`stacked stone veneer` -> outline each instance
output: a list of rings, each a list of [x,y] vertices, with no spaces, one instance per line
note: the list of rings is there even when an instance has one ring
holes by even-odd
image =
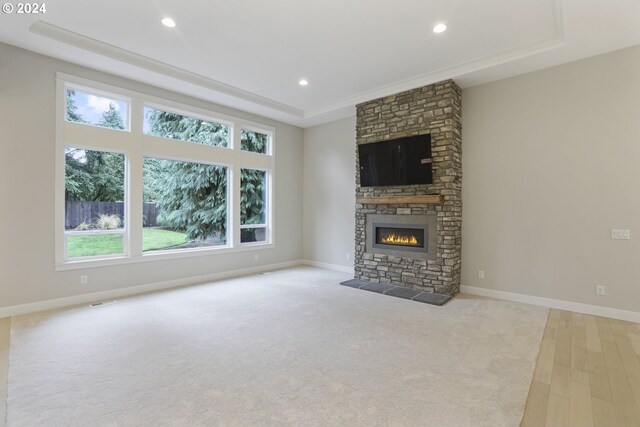
[[[461,191],[462,179],[461,156],[462,145],[461,132],[461,89],[453,80],[447,80],[439,83],[367,102],[357,105],[356,135],[358,145],[393,139],[405,136],[430,133],[433,164],[433,183],[429,185],[419,185],[388,187],[359,187],[359,164],[356,164],[356,197],[373,196],[441,194],[444,198],[443,204],[356,204],[355,257],[354,261],[355,277],[375,282],[390,283],[425,291],[454,295],[459,292],[461,269],[461,228],[462,212]],[[366,214],[394,214],[407,212],[410,208],[411,215],[435,214],[437,218],[437,247],[428,249],[437,251],[434,257],[419,259],[385,255],[366,251]]]

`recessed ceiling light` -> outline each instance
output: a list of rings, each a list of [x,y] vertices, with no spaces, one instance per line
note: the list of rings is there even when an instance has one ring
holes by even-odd
[[[302,86],[306,86],[308,85],[308,81],[306,79],[302,79],[297,83],[300,83],[298,84]]]
[[[447,28],[447,27],[445,24],[441,23],[439,24],[438,24],[433,28],[433,32],[436,33],[440,33],[444,32]]]
[[[161,21],[163,25],[167,27],[172,28],[176,27],[176,24],[174,20],[170,18],[166,17],[161,20]]]

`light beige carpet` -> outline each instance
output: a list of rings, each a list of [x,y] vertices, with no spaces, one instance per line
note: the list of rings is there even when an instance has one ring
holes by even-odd
[[[255,276],[129,298],[101,308],[80,307],[12,319],[8,397],[8,426],[60,425],[93,426],[109,425],[332,426],[517,426],[521,419],[548,310],[521,304],[461,296],[441,308],[337,285],[347,275],[314,268],[301,267]]]

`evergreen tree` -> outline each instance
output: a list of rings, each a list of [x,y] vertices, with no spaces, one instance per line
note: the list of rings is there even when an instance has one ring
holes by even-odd
[[[228,130],[227,126],[211,122],[206,122],[201,120],[163,111],[149,109],[147,112],[147,119],[150,125],[150,132],[152,135],[185,141],[220,147],[225,146],[228,138]]]
[[[124,130],[125,126],[123,121],[118,110],[116,109],[116,105],[110,102],[108,111],[103,112],[101,119],[97,124],[99,126],[113,129],[117,129]]]
[[[265,154],[267,147],[267,135],[256,132],[243,130],[241,132],[241,149],[247,151]]]
[[[67,200],[115,202],[124,200],[124,155],[121,154],[71,148],[65,148],[65,188]]]
[[[85,123],[85,121],[82,117],[77,111],[78,108],[75,103],[75,91],[68,89],[66,99],[66,108],[67,120],[74,122]]]
[[[157,202],[160,198],[163,191],[166,174],[170,173],[170,162],[161,159],[153,158],[145,158],[143,162],[143,202],[148,203]]]
[[[158,221],[163,224],[178,230],[184,231],[189,239],[204,239],[218,235],[224,240],[226,233],[227,205],[226,195],[227,191],[227,176],[225,167],[193,163],[164,161],[169,164],[165,170],[163,187],[158,203],[159,212]]]

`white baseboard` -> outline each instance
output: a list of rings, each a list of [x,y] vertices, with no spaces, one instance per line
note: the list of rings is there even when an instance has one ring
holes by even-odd
[[[586,314],[633,322],[640,323],[640,313],[632,311],[592,305],[562,300],[534,296],[504,291],[462,285],[461,290],[463,293],[523,303],[576,312]]]
[[[331,270],[338,271],[350,274],[354,273],[353,267],[344,266],[335,264],[327,263],[316,261],[306,259],[302,259],[302,264]]]
[[[204,283],[230,278],[243,276],[268,271],[297,266],[303,264],[303,260],[293,260],[285,262],[216,273],[172,280],[105,291],[84,294],[24,304],[0,308],[0,318],[32,313],[47,310],[100,301],[160,290]]]

